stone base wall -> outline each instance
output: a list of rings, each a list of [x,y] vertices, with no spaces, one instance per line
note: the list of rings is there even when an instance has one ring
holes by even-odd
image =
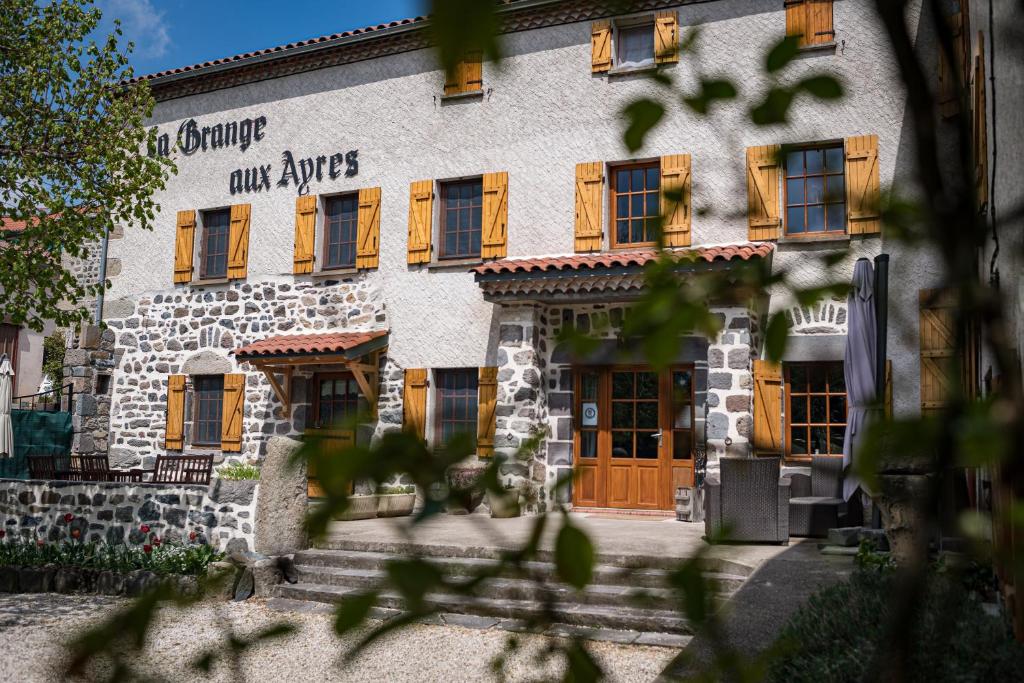
[[[717,459],[723,455],[745,456],[750,454],[750,447],[753,431],[752,400],[753,396],[751,319],[749,311],[742,307],[712,309],[720,317],[722,329],[708,348],[707,419],[706,434],[709,471],[717,470]]]
[[[196,486],[153,484],[98,483],[28,480],[0,480],[0,521],[8,539],[16,536],[53,542],[71,539],[70,531],[77,528],[85,541],[116,543],[128,542],[138,544],[144,541],[139,526],[146,523],[159,537],[171,540],[185,540],[193,530],[215,548],[224,550],[237,548],[252,549],[254,540],[254,518],[258,488],[257,481],[229,481],[215,478],[210,486]],[[64,519],[68,513],[75,517],[70,523]]]
[[[114,330],[104,330],[95,325],[82,324],[76,337],[76,346],[65,352],[63,385],[71,384],[73,389],[72,414],[73,437],[71,449],[73,453],[86,455],[107,453],[109,444],[111,397],[109,378],[123,352],[116,350]],[[105,391],[101,384],[106,385]]]

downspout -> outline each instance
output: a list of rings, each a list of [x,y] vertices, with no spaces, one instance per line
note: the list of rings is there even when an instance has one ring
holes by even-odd
[[[107,257],[109,234],[109,225],[104,229],[104,234],[101,240],[99,273],[98,282],[101,286],[96,302],[96,307],[94,315],[94,325],[99,326],[102,321],[102,316],[104,301],[104,295],[106,283],[107,261]]]

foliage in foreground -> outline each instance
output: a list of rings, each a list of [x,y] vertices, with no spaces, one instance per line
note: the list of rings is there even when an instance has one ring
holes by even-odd
[[[0,542],[0,566],[41,566],[48,565],[105,571],[126,572],[137,570],[148,570],[158,574],[205,575],[210,562],[222,560],[224,555],[208,545],[196,543],[162,542],[158,540],[139,546],[121,544],[66,542],[48,543],[31,540],[16,539],[9,541]]]
[[[786,653],[774,661],[769,671],[769,681],[808,682],[870,680],[871,667],[887,634],[883,626],[891,616],[891,599],[897,575],[894,571],[866,569],[857,570],[848,581],[828,587],[811,598],[791,619],[780,636],[781,651]],[[1008,625],[1002,619],[985,614],[980,603],[952,573],[931,572],[912,635],[911,659],[906,666],[910,681],[1014,681],[1024,669],[1024,645],[1014,641]]]
[[[220,479],[229,480],[258,480],[260,477],[260,468],[251,464],[236,461],[225,465],[217,469],[217,475]]]

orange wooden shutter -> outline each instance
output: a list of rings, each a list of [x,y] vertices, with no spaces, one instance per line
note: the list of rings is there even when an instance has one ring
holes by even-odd
[[[662,188],[661,211],[663,218],[663,227],[664,243],[666,247],[682,247],[691,245],[691,222],[690,199],[691,177],[691,158],[689,154],[661,156],[661,184]],[[664,193],[680,194],[682,198],[667,198]]]
[[[961,7],[957,1],[954,12],[946,17],[953,42],[954,59],[952,65],[941,46],[937,46],[939,61],[939,75],[938,98],[940,113],[945,118],[951,117],[959,112],[960,104],[960,94],[958,88],[958,79],[964,84],[963,78],[966,55],[964,41],[964,19]]]
[[[748,220],[749,224],[748,236],[750,240],[770,240],[779,238],[780,214],[780,200],[779,196],[780,168],[779,159],[780,147],[775,145],[747,147]]]
[[[930,290],[923,290],[919,293],[920,339],[920,400],[922,417],[937,414],[945,407],[958,382],[953,361],[956,353],[955,311],[952,298],[947,294]]]
[[[784,4],[786,15],[786,36],[800,36],[799,46],[803,47],[827,43],[834,41],[833,14],[833,0],[787,0]]]
[[[780,454],[782,450],[782,379],[780,366],[764,360],[753,360],[754,387],[753,408],[754,429],[753,434],[753,449],[755,454]]]
[[[845,143],[848,229],[849,235],[881,233],[880,208],[880,173],[878,164],[877,135],[865,135],[847,138]]]
[[[182,450],[183,446],[185,386],[186,375],[169,375],[168,380],[168,386],[165,437],[165,450]]]
[[[807,44],[808,27],[807,6],[807,0],[788,0],[784,3],[786,20],[786,36],[800,36],[799,46],[803,46]]]
[[[192,280],[193,266],[194,240],[196,221],[196,210],[177,211],[175,252],[174,283],[188,283]]]
[[[444,95],[452,95],[469,92],[474,92],[482,90],[482,53],[478,51],[467,53],[466,58],[458,62],[450,73],[446,74]]]
[[[408,264],[430,263],[431,249],[433,184],[433,180],[424,180],[411,183],[410,194],[408,248]]]
[[[241,445],[244,399],[245,393],[245,382],[246,378],[244,374],[225,374],[224,379],[221,450],[231,452],[241,452]]]
[[[606,72],[611,68],[612,64],[611,41],[611,22],[606,20],[592,22],[591,40],[592,54],[592,72]]]
[[[482,210],[483,220],[482,229],[481,258],[505,258],[507,251],[508,178],[507,171],[484,174],[482,183],[483,189]]]
[[[589,162],[576,164],[575,195],[575,252],[598,251],[602,249],[602,219],[601,210],[602,200],[603,162]]]
[[[425,440],[427,391],[427,369],[406,369],[404,373],[404,390],[403,401],[404,429],[415,435],[421,440]]]
[[[244,279],[247,275],[247,263],[249,244],[251,205],[247,204],[231,205],[230,217],[228,262],[227,275],[229,279]]]
[[[297,197],[295,207],[295,226],[293,274],[307,274],[313,271],[314,263],[316,214],[317,208],[317,198],[314,194]]]
[[[357,244],[356,267],[362,269],[377,268],[379,263],[380,208],[381,200],[381,187],[359,189],[358,197]]]
[[[670,63],[677,62],[679,58],[678,51],[678,17],[676,11],[661,11],[656,14],[655,25],[655,63]]]
[[[975,165],[977,202],[979,207],[983,207],[988,201],[987,107],[986,96],[986,73],[984,39],[984,35],[979,31],[978,38],[977,54],[975,59],[972,100],[972,143]]]
[[[478,377],[478,413],[477,452],[479,457],[485,458],[493,456],[496,425],[497,379],[498,367],[480,367]]]

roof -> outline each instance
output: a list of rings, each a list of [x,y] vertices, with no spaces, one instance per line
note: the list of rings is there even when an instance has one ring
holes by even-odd
[[[388,330],[363,332],[341,332],[313,334],[271,336],[236,349],[233,353],[240,360],[312,355],[343,355],[349,358],[355,358],[382,347],[387,343]]]
[[[23,220],[15,220],[8,217],[0,217],[0,231],[9,232],[22,232],[27,226],[27,221]]]
[[[477,266],[472,270],[478,275],[542,272],[596,270],[642,266],[658,257],[659,251],[652,249],[644,250],[609,252],[533,258],[505,259],[493,261]],[[687,260],[710,263],[738,260],[748,261],[755,258],[764,258],[771,254],[773,247],[771,243],[743,243],[731,245],[713,246],[679,249],[667,249],[662,251],[682,261]]]

